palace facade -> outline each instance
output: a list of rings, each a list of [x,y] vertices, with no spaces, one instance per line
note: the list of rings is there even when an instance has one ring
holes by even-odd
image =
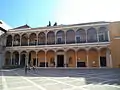
[[[99,68],[100,67],[106,67],[111,68],[120,66],[120,22],[93,22],[89,23],[78,24],[68,25],[64,25],[52,26],[35,28],[31,28],[27,25],[8,30],[6,34],[6,42],[4,54],[4,58],[3,65],[19,65],[24,67],[26,64],[28,65],[40,67],[56,67],[54,68],[61,67],[65,68],[70,67],[76,68],[79,67],[89,67],[87,68],[95,67]]]

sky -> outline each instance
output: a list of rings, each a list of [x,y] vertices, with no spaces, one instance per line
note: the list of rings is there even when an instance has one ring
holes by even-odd
[[[51,21],[52,26],[56,21],[58,24],[73,24],[90,22],[103,21],[120,21],[120,0],[0,0],[0,20],[4,21],[6,23],[13,28],[19,26],[26,24],[30,25],[32,27],[38,27],[47,26],[49,21]]]

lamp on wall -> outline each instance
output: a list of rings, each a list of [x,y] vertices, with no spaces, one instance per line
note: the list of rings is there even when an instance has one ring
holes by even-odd
[[[95,63],[97,62],[93,61],[92,63],[94,68],[95,67]]]

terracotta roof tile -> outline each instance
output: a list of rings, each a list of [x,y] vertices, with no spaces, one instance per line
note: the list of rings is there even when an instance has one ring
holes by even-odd
[[[26,25],[20,26],[13,29],[19,29],[26,28],[30,28],[30,25],[29,27],[26,23]]]

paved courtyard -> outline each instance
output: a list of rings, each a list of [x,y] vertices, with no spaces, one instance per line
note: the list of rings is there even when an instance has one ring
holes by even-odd
[[[120,69],[41,69],[39,68],[35,71],[31,70],[25,75],[24,69],[6,70],[0,70],[0,90],[120,90]]]

